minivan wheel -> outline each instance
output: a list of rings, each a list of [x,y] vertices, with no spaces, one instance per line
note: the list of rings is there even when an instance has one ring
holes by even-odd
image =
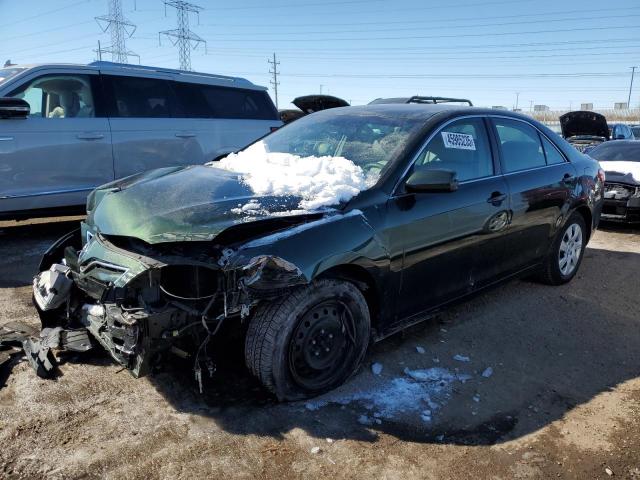
[[[327,279],[320,279],[307,286],[299,287],[282,297],[258,307],[249,325],[245,343],[245,358],[248,367],[267,389],[274,393],[279,400],[297,400],[314,396],[337,387],[349,378],[358,368],[366,352],[370,336],[370,317],[366,300],[355,285],[346,281]]]
[[[576,274],[581,263],[586,245],[587,235],[586,225],[583,217],[578,213],[573,213],[562,228],[558,233],[551,249],[544,263],[540,278],[545,283],[552,285],[559,285],[569,282]]]

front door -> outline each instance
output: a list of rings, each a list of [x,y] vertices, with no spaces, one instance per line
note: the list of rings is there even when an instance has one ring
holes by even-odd
[[[51,73],[27,80],[8,95],[23,99],[30,104],[30,116],[26,119],[10,119],[0,120],[0,212],[5,212],[76,206],[83,205],[89,192],[96,187],[114,179],[111,145],[111,135],[108,121],[96,108],[96,75],[84,74]]]
[[[506,182],[497,174],[484,120],[480,117],[469,117],[450,122],[434,135],[420,154],[408,173],[407,178],[417,169],[446,169],[455,171],[460,184],[456,191],[432,193],[407,193],[400,184],[398,194],[389,201],[387,231],[391,254],[401,255],[402,261],[397,312],[399,321],[433,308],[473,291],[478,285],[497,275],[504,250],[504,234],[508,221],[508,194]]]

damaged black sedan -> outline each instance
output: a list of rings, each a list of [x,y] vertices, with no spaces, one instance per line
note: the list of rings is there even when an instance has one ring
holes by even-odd
[[[44,257],[33,286],[36,305],[46,327],[75,332],[84,330],[135,376],[143,376],[174,354],[191,360],[200,385],[214,369],[215,353],[206,347],[227,321],[246,325],[245,356],[248,369],[281,400],[307,398],[338,386],[357,370],[370,343],[427,318],[446,305],[514,276],[537,274],[545,282],[556,285],[572,280],[579,267],[587,241],[598,224],[604,180],[597,162],[581,154],[541,124],[517,114],[439,105],[375,105],[332,109],[309,115],[275,132],[241,152],[205,166],[159,169],[104,185],[89,196],[86,219],[81,228],[58,241]]]

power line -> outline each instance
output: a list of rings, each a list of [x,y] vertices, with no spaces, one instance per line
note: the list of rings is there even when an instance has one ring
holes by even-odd
[[[533,24],[574,21],[632,18],[640,17],[640,13],[633,15],[617,15],[597,16],[578,18],[559,18],[513,22],[486,23],[476,24],[440,25],[431,25],[428,30],[449,30],[453,28],[478,28],[489,27],[526,25]],[[386,28],[374,29],[370,28],[362,29],[356,29],[350,28],[346,30],[319,30],[321,31],[306,30],[302,32],[278,32],[287,35],[301,35],[303,36],[321,34],[351,33],[388,32],[424,30],[424,25],[416,27],[392,28]],[[238,32],[236,33],[224,33],[219,35],[224,37],[235,36],[247,36],[246,32]],[[257,35],[272,37],[272,32],[252,32],[251,35],[255,37]],[[418,22],[424,24],[424,21]],[[406,24],[410,22],[402,22]]]
[[[278,86],[280,82],[278,80],[278,76],[280,72],[276,69],[280,62],[276,60],[276,55],[277,54],[273,53],[273,60],[269,59],[268,62],[272,68],[269,69],[269,73],[274,76],[270,82],[274,89],[275,99],[276,108],[278,108]]]
[[[111,37],[111,45],[104,48],[98,47],[98,54],[101,59],[102,53],[111,53],[113,61],[127,64],[129,56],[139,56],[131,51],[127,50],[126,43],[126,38],[131,37],[136,29],[137,26],[124,17],[121,0],[108,0],[108,15],[94,17],[103,32],[109,32]]]
[[[4,24],[0,24],[0,27],[5,27],[5,26],[9,27],[22,22],[29,21],[35,19],[54,13],[71,8],[72,8],[84,3],[87,3],[91,0],[82,0],[69,5],[46,11],[39,14],[12,21],[8,23]]]
[[[175,7],[177,14],[177,29],[163,31],[159,33],[159,40],[163,35],[169,38],[173,45],[178,47],[179,61],[179,69],[189,71],[191,70],[191,48],[196,49],[199,44],[203,42],[206,51],[206,41],[189,29],[189,13],[195,13],[199,17],[199,12],[202,11],[202,7],[179,0],[164,0],[166,14],[166,6]]]
[[[587,31],[591,32],[604,30],[627,29],[633,27],[626,25],[613,25],[615,26],[588,27],[540,30],[528,31],[506,32],[476,33],[457,33],[446,35],[408,36],[393,36],[371,37],[345,37],[312,38],[295,39],[296,42],[340,41],[361,41],[384,40],[420,40],[429,39],[487,37],[500,36],[522,35],[575,32],[582,31]],[[246,39],[224,40],[217,40],[218,43],[223,42],[254,42],[254,39]],[[269,42],[291,42],[292,38],[280,38],[278,39],[270,38]]]

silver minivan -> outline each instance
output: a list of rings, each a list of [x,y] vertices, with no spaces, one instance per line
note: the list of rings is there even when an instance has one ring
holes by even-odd
[[[97,186],[141,171],[167,166],[199,164],[214,160],[243,147],[280,126],[278,113],[265,88],[241,78],[104,62],[95,62],[88,65],[56,64],[6,67],[0,70],[0,219],[19,218],[66,213],[82,212],[87,194]]]

